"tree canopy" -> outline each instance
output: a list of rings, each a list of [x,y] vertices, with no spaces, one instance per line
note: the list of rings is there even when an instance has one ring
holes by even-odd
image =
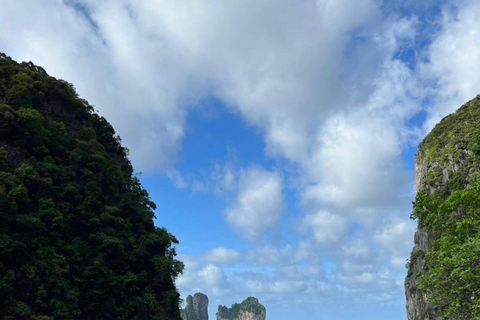
[[[175,286],[175,279],[183,269],[183,264],[175,258],[176,238],[165,229],[156,227],[153,222],[155,205],[135,174],[127,156],[128,150],[121,146],[120,139],[106,119],[94,113],[92,106],[78,96],[72,84],[49,76],[42,68],[30,63],[17,63],[5,55],[0,55],[0,319],[64,320],[73,319],[144,319],[173,320],[180,319],[178,291]]]

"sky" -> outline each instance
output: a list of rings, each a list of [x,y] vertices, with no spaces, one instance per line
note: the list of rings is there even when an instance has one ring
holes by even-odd
[[[405,264],[411,250],[416,222],[409,219],[414,193],[414,155],[418,144],[437,122],[480,92],[480,2],[472,0],[162,0],[0,0],[0,50],[18,61],[31,61],[45,68],[50,75],[72,82],[80,94],[114,125],[143,184],[158,207],[156,225],[165,227],[179,239],[178,258],[185,263],[185,272],[176,281],[183,299],[197,291],[209,295],[212,320],[219,304],[228,305],[254,295],[267,307],[267,320],[406,320],[403,280],[406,274]]]

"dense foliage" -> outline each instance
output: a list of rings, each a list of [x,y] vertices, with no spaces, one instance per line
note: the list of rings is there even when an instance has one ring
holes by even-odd
[[[171,320],[180,319],[178,293],[173,281],[183,268],[182,263],[174,259],[176,238],[162,228],[156,228],[153,223],[155,205],[134,174],[126,153],[113,129],[105,119],[93,113],[93,109],[86,101],[79,98],[71,84],[51,77],[41,68],[29,63],[18,64],[1,53],[0,61],[0,319],[62,320],[67,319],[152,319]]]
[[[465,105],[456,113],[446,118],[428,135],[420,146],[418,155],[420,164],[423,160],[430,165],[424,178],[425,188],[417,194],[412,215],[433,237],[430,252],[416,252],[425,258],[424,271],[417,275],[420,288],[428,294],[433,305],[439,309],[442,317],[446,319],[469,320],[480,320],[480,182],[478,178],[480,170],[479,162],[480,148],[480,99],[478,97]],[[412,256],[411,266],[416,257]]]
[[[218,306],[218,311],[216,315],[222,319],[233,320],[237,318],[242,311],[246,311],[254,313],[255,315],[259,315],[266,312],[265,307],[259,303],[258,299],[253,297],[249,297],[238,305],[238,303],[232,304],[231,308],[221,305]]]
[[[436,235],[436,239],[432,244],[432,248],[425,256],[425,268],[427,272],[418,277],[421,288],[431,294],[431,302],[442,310],[444,317],[462,320],[475,320],[480,319],[480,182],[473,186],[462,190],[455,191],[445,199],[435,196],[428,196],[422,192],[415,203],[415,213],[424,222],[427,229]]]

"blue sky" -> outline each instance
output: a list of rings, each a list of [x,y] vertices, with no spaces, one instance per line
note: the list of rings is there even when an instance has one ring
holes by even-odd
[[[404,266],[412,247],[415,222],[409,220],[414,191],[414,154],[418,143],[438,121],[480,92],[480,4],[473,0],[416,1],[344,0],[244,0],[240,1],[204,0],[26,0],[20,1],[0,0],[0,50],[18,61],[31,61],[44,67],[51,75],[74,83],[76,90],[110,121],[130,151],[130,157],[144,186],[158,205],[156,225],[165,227],[179,238],[178,253],[187,268],[177,283],[183,298],[200,290],[210,297],[210,318],[214,318],[217,304],[229,305],[255,295],[267,308],[267,320],[291,320],[406,319],[403,282],[406,272]]]

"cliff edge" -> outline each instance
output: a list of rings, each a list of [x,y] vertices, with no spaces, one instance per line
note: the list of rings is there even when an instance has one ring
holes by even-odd
[[[411,217],[418,220],[418,226],[414,239],[415,244],[408,265],[408,274],[405,281],[408,320],[465,319],[480,319],[480,178],[480,95],[462,106],[456,113],[443,119],[422,142],[416,155],[416,186],[417,194],[414,204],[414,210]]]
[[[209,302],[208,298],[205,294],[201,293],[196,293],[193,297],[190,295],[187,297],[186,302],[187,304],[182,316],[183,320],[208,320],[208,306]]]

